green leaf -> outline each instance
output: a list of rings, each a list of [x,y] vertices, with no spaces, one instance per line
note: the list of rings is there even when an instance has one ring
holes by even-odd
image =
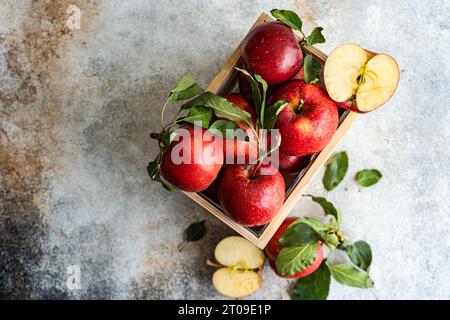
[[[355,175],[355,179],[358,184],[364,187],[369,187],[377,183],[382,177],[382,176],[381,172],[375,169],[365,169],[360,171]]]
[[[195,84],[196,84],[196,80],[193,76],[188,74],[188,75],[183,76],[178,82],[176,86],[173,90],[170,91],[170,93],[181,92],[191,87]]]
[[[205,233],[205,221],[201,221],[199,222],[193,223],[186,229],[185,234],[185,241],[188,242],[194,242],[199,240],[202,239]]]
[[[147,171],[149,175],[153,182],[154,181],[159,182],[165,189],[171,192],[176,191],[179,189],[169,185],[161,179],[160,172],[160,163],[156,158],[155,160],[149,163],[147,167]]]
[[[277,271],[280,275],[291,275],[295,274],[304,270],[311,265],[314,261],[316,257],[317,253],[317,249],[318,243],[317,242],[313,243],[309,243],[302,245],[287,247],[282,248],[277,257],[275,263]]]
[[[331,202],[327,201],[324,197],[316,197],[312,195],[306,195],[304,196],[311,197],[313,201],[317,203],[321,206],[325,213],[325,215],[330,215],[335,217],[338,224],[342,223],[341,222],[341,216],[338,211]]]
[[[265,116],[265,120],[263,124],[263,128],[269,130],[273,128],[276,122],[278,114],[288,105],[288,102],[283,100],[279,100],[267,108],[266,107]]]
[[[342,244],[342,243],[336,233],[338,226],[335,218],[333,216],[328,223],[324,223],[317,219],[308,217],[304,217],[300,219],[299,218],[299,222],[304,223],[308,225],[319,235],[321,240],[331,249],[335,248]]]
[[[338,153],[334,155],[332,159],[327,165],[325,173],[323,179],[323,183],[327,191],[330,191],[337,187],[344,178],[347,172],[348,168],[348,157],[345,151]]]
[[[316,27],[316,29],[315,27],[309,36],[308,36],[306,40],[306,44],[307,46],[311,46],[318,43],[324,43],[325,41],[325,39],[323,35],[322,34],[323,28],[321,27]]]
[[[301,31],[302,29],[302,21],[298,15],[295,12],[288,10],[273,9],[271,12],[272,16],[276,18],[278,20],[282,22],[295,30]]]
[[[328,296],[331,278],[329,270],[325,263],[322,263],[320,267],[313,273],[307,277],[299,278],[296,283],[294,287],[291,295],[292,299],[297,300],[326,300]]]
[[[367,273],[347,264],[341,264],[333,265],[326,262],[332,276],[336,281],[342,284],[354,287],[363,288],[372,288],[374,285],[372,281]]]
[[[177,135],[176,131],[172,131],[172,132],[169,131],[165,133],[162,138],[162,142],[164,147],[168,147],[173,140],[174,140]]]
[[[217,117],[225,118],[231,121],[241,121],[247,123],[251,123],[251,115],[247,112],[226,99],[220,96],[214,94],[210,92],[204,92],[204,93],[186,103],[182,105],[182,110],[191,109],[195,106],[200,106],[212,109]]]
[[[228,139],[243,138],[239,140],[244,140],[245,142],[245,136],[242,137],[239,135],[232,134],[234,130],[240,130],[242,129],[233,122],[226,120],[216,120],[209,128],[209,129],[212,133],[217,135],[218,131],[220,133],[220,137]]]
[[[366,271],[368,270],[371,264],[372,258],[372,254],[370,246],[367,242],[360,240],[351,245],[345,246],[345,250],[351,261],[358,267]]]
[[[279,239],[278,241],[281,247],[286,247],[298,245],[303,245],[309,243],[313,243],[320,239],[319,235],[310,225],[303,223],[299,223],[295,222],[289,226]]]
[[[200,85],[195,84],[194,85],[182,91],[171,92],[169,95],[169,100],[172,101],[177,101],[186,100],[194,97],[204,92],[204,89],[199,86]]]
[[[262,95],[261,94],[258,82],[248,71],[243,69],[238,68],[234,68],[244,74],[250,86],[253,100],[253,103],[255,107],[256,114],[259,116],[261,112],[261,107],[263,99]]]
[[[259,109],[260,109],[258,116],[261,126],[264,126],[265,118],[266,97],[268,86],[267,82],[260,76],[261,75],[256,74],[254,76],[257,82],[261,84],[262,89],[261,98],[261,104]],[[258,89],[259,91],[259,87],[258,85]]]
[[[209,108],[201,106],[196,106],[191,108],[187,116],[180,119],[184,122],[187,122],[193,124],[200,122],[202,127],[207,129],[212,119],[212,110]]]
[[[155,180],[156,177],[159,176],[160,164],[157,160],[153,160],[155,161],[150,162],[147,167],[147,171],[149,175],[152,180]]]
[[[322,72],[323,72],[323,65],[315,59],[309,54],[307,54],[304,59],[304,79],[305,83],[314,83],[318,81]]]

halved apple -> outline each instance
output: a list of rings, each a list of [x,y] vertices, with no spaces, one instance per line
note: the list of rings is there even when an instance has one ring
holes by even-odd
[[[213,263],[209,262],[209,264],[220,268],[214,272],[212,281],[214,286],[218,292],[228,297],[235,298],[241,298],[252,294],[258,290],[262,285],[261,271],[264,265],[265,257],[263,251],[258,248],[249,241],[239,236],[231,236],[220,241],[216,247],[215,252],[215,258],[218,263]]]
[[[357,112],[363,113],[375,110],[388,101],[390,97],[394,94],[398,84],[400,75],[399,68],[395,60],[391,56],[384,54],[377,54],[368,51],[355,44],[345,44],[334,49],[328,57],[325,64],[324,71],[324,80],[327,91],[330,97],[341,107]]]

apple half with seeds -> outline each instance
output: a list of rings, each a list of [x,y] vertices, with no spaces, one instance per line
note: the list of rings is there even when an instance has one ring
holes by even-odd
[[[262,287],[262,282],[261,271],[264,265],[265,257],[264,252],[249,241],[242,237],[236,236],[230,236],[220,241],[215,248],[215,258],[217,262],[208,264],[219,267],[215,272],[212,279],[213,285],[219,293],[225,296],[233,298],[241,298],[252,294]]]
[[[324,80],[327,91],[329,95],[339,106],[349,110],[361,113],[369,112],[378,108],[388,101],[395,91],[398,85],[400,73],[398,65],[394,59],[390,56],[385,54],[377,54],[368,51],[355,44],[345,44],[334,49],[328,57],[325,64],[324,71]]]

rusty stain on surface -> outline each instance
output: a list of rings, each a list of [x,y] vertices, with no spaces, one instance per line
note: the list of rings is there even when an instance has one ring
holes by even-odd
[[[63,67],[59,59],[64,53],[60,49],[63,42],[73,34],[66,26],[66,9],[72,3],[84,8],[90,8],[87,13],[93,10],[91,2],[82,0],[58,1],[31,1],[31,3],[18,32],[0,34],[0,48],[3,52],[4,65],[6,69],[0,80],[0,145],[1,149],[0,156],[0,284],[0,298],[31,298],[34,290],[31,271],[36,270],[42,256],[42,243],[46,233],[45,207],[42,201],[43,195],[49,187],[43,178],[43,172],[52,168],[51,163],[52,155],[57,152],[56,147],[57,138],[54,132],[63,119],[59,95],[63,92],[64,78]],[[26,135],[30,138],[23,142],[22,135]],[[5,127],[6,121],[13,126]]]

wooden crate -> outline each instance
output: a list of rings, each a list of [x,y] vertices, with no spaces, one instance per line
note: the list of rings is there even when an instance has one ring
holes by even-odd
[[[262,249],[266,246],[269,241],[278,228],[294,207],[296,203],[302,196],[304,191],[323,165],[324,165],[340,141],[356,119],[358,114],[352,112],[344,111],[340,113],[339,125],[337,130],[329,144],[320,152],[313,155],[308,166],[300,172],[286,192],[285,201],[282,207],[270,223],[264,226],[255,228],[246,227],[239,224],[223,212],[219,205],[201,193],[183,192],[209,212],[240,234]],[[242,67],[241,49],[242,41],[220,71],[211,82],[206,90],[222,95],[229,93],[236,86],[238,73],[234,67]],[[315,47],[307,47],[303,49],[312,55],[323,64],[328,56]],[[267,21],[271,21],[274,19],[263,12],[255,23],[253,27]],[[299,33],[295,32],[300,42],[303,38]]]

